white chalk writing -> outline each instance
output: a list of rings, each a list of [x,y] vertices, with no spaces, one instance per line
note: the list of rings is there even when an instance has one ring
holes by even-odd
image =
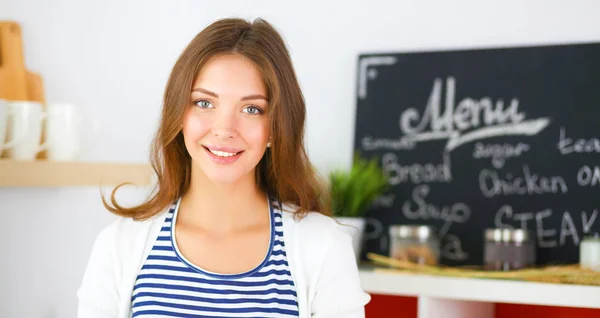
[[[566,131],[564,127],[560,127],[559,140],[557,145],[557,149],[564,155],[574,153],[600,153],[600,139],[596,138],[586,139],[578,139],[574,140],[566,137]]]
[[[462,248],[462,244],[460,240],[457,236],[452,234],[449,234],[444,237],[444,241],[443,246],[441,250],[441,256],[446,259],[456,261],[463,261],[468,259],[469,255],[465,252],[464,252]]]
[[[388,236],[384,235],[384,227],[381,221],[378,219],[370,217],[366,217],[365,220],[366,225],[365,230],[363,236],[364,241],[375,240],[379,240],[379,249],[382,251],[388,251],[388,240],[385,238]]]
[[[489,144],[487,145],[480,142],[475,144],[473,152],[473,158],[477,159],[486,158],[491,158],[492,163],[495,168],[499,169],[503,167],[507,159],[514,157],[519,157],[525,152],[529,151],[530,149],[529,145],[524,143],[519,143],[515,145],[504,143],[506,144]]]
[[[588,221],[587,215],[588,214],[584,211],[581,212],[582,223],[583,233],[585,234],[590,233],[591,227],[594,223],[597,216],[598,212],[597,210],[593,210],[592,215]]]
[[[506,173],[502,178],[497,171],[485,169],[481,170],[479,176],[479,186],[482,193],[485,197],[490,198],[501,195],[532,195],[549,193],[558,194],[558,193],[565,194],[569,191],[566,182],[562,177],[558,176],[545,177],[532,174],[528,166],[526,164],[522,169],[523,176],[515,176],[511,173]]]
[[[526,115],[518,110],[519,100],[514,97],[506,108],[502,100],[496,100],[495,107],[491,97],[484,97],[478,100],[468,97],[463,98],[455,108],[455,94],[456,86],[454,77],[447,77],[446,84],[445,109],[443,115],[441,110],[442,88],[442,79],[435,79],[427,104],[422,116],[416,108],[408,108],[402,112],[399,121],[400,130],[406,135],[404,139],[415,142],[443,139],[448,139],[446,150],[451,151],[460,145],[474,141],[497,136],[516,135],[535,135],[545,128],[550,121],[547,117],[534,120],[524,120]],[[466,130],[472,130],[463,134]]]
[[[586,165],[580,168],[577,174],[577,181],[579,185],[583,187],[590,186],[595,186],[600,184],[600,167],[596,166],[593,169]]]
[[[529,221],[535,222],[535,230],[537,237],[537,246],[541,248],[550,248],[560,246],[564,246],[569,242],[576,246],[579,244],[582,235],[589,233],[596,220],[599,211],[594,209],[589,217],[586,211],[581,211],[581,233],[579,232],[572,214],[568,211],[563,211],[561,218],[560,229],[550,228],[544,223],[544,219],[550,218],[553,214],[553,210],[549,209],[544,209],[539,211],[515,213],[510,205],[503,205],[496,213],[494,221],[495,228],[514,228],[510,222],[518,222],[521,229],[530,229]]]
[[[578,233],[570,213],[563,213],[561,224],[560,235],[559,242],[560,246],[565,246],[565,241],[567,236],[571,236],[573,241],[574,245],[578,246],[580,241]]]
[[[395,199],[396,195],[393,193],[390,193],[382,195],[375,199],[372,205],[373,208],[390,208],[393,206]]]
[[[383,150],[410,150],[415,147],[415,143],[401,138],[396,139],[378,138],[373,138],[368,136],[361,139],[361,149],[366,151]]]
[[[537,228],[536,235],[537,233],[537,241],[538,247],[544,248],[553,247],[557,246],[557,241],[555,239],[547,240],[547,238],[552,238],[557,234],[555,229],[544,229],[543,219],[552,216],[552,210],[548,209],[535,213],[535,220]],[[513,219],[515,214],[514,213],[512,207],[508,205],[503,205],[497,212],[495,216],[495,226],[498,228],[513,228],[513,227],[503,222],[503,218]],[[526,229],[527,221],[523,222],[523,219],[521,219],[521,228]]]
[[[545,238],[550,237],[556,235],[556,229],[544,229],[543,223],[543,219],[552,216],[552,210],[547,209],[536,213],[536,221],[537,231],[538,245],[540,248],[555,247],[557,244],[555,240],[546,241]]]
[[[418,219],[425,220],[441,220],[445,222],[439,230],[439,235],[444,237],[453,223],[464,223],[471,217],[471,209],[464,203],[455,203],[449,206],[443,206],[439,207],[425,201],[430,192],[430,189],[428,185],[420,185],[415,187],[412,194],[412,201],[405,201],[402,207],[402,212],[405,217],[410,220],[414,220]],[[414,205],[416,209],[412,209]]]
[[[397,58],[393,56],[368,56],[370,57],[365,57],[360,60],[359,78],[358,80],[359,82],[357,94],[360,99],[365,99],[367,96],[367,84],[368,76],[372,78],[375,76],[368,74],[374,74],[370,71],[374,71],[373,66],[387,65],[391,65],[396,64]]]
[[[449,154],[445,153],[443,157],[443,163],[436,165],[432,163],[420,164],[416,163],[404,166],[399,164],[397,156],[393,153],[387,153],[382,156],[382,167],[388,178],[390,185],[396,185],[401,183],[410,182],[414,184],[437,182],[443,182],[448,183],[452,181],[452,176],[450,166]]]

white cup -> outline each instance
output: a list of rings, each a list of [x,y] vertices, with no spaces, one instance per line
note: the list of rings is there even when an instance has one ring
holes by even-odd
[[[42,122],[45,116],[41,103],[29,101],[10,101],[8,104],[8,114],[7,135],[17,142],[8,149],[8,157],[17,160],[35,160],[37,153],[45,149],[45,145],[40,145],[42,128]]]
[[[7,149],[12,147],[17,144],[21,140],[20,136],[12,136],[10,141],[7,140],[8,124],[8,120],[12,113],[9,106],[8,101],[0,99],[0,156],[2,153],[3,149]]]
[[[83,133],[83,128],[92,129],[95,136],[97,129],[97,123],[93,122],[86,124],[87,120],[76,107],[70,104],[50,103],[46,105],[46,118],[45,133],[47,154],[48,160],[59,161],[69,161],[76,160],[84,148],[92,144],[92,140],[86,140],[85,145],[82,141]]]
[[[0,154],[2,151],[2,147],[5,146],[5,141],[7,129],[8,113],[9,113],[7,101],[0,99]]]

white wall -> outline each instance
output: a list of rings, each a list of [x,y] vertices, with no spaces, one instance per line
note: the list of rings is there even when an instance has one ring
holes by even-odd
[[[172,65],[183,48],[194,35],[214,19],[232,16],[248,18],[264,17],[277,26],[288,43],[306,99],[308,109],[307,144],[311,158],[322,172],[334,167],[347,167],[351,160],[355,102],[354,96],[356,60],[358,52],[393,51],[600,41],[600,2],[594,0],[584,1],[541,0],[467,1],[373,1],[286,1],[114,0],[92,1],[68,0],[0,0],[0,20],[15,20],[22,24],[27,68],[44,76],[47,101],[65,101],[78,105],[87,113],[102,120],[100,137],[82,159],[97,161],[144,161],[147,157],[147,148],[156,124],[164,85]],[[113,218],[101,206],[97,188],[22,189],[0,188],[0,317],[74,317],[76,310],[75,295],[95,234]],[[126,196],[133,199],[141,197],[140,193],[129,191]]]

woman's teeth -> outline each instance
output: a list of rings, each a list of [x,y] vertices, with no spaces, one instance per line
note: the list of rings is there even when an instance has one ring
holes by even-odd
[[[229,157],[234,156],[238,153],[233,153],[218,151],[216,151],[209,149],[210,152],[220,157]]]

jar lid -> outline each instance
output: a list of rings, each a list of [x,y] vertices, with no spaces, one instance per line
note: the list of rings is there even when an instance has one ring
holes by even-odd
[[[521,229],[495,228],[485,229],[485,239],[487,242],[504,243],[521,243],[530,241],[531,237],[529,232],[525,230]]]
[[[593,232],[595,233],[590,233],[586,234],[583,238],[583,240],[590,241],[600,241],[600,232]]]
[[[428,239],[435,235],[435,231],[434,227],[426,225],[391,225],[389,228],[389,234],[391,237],[402,238],[417,238],[423,240]]]

